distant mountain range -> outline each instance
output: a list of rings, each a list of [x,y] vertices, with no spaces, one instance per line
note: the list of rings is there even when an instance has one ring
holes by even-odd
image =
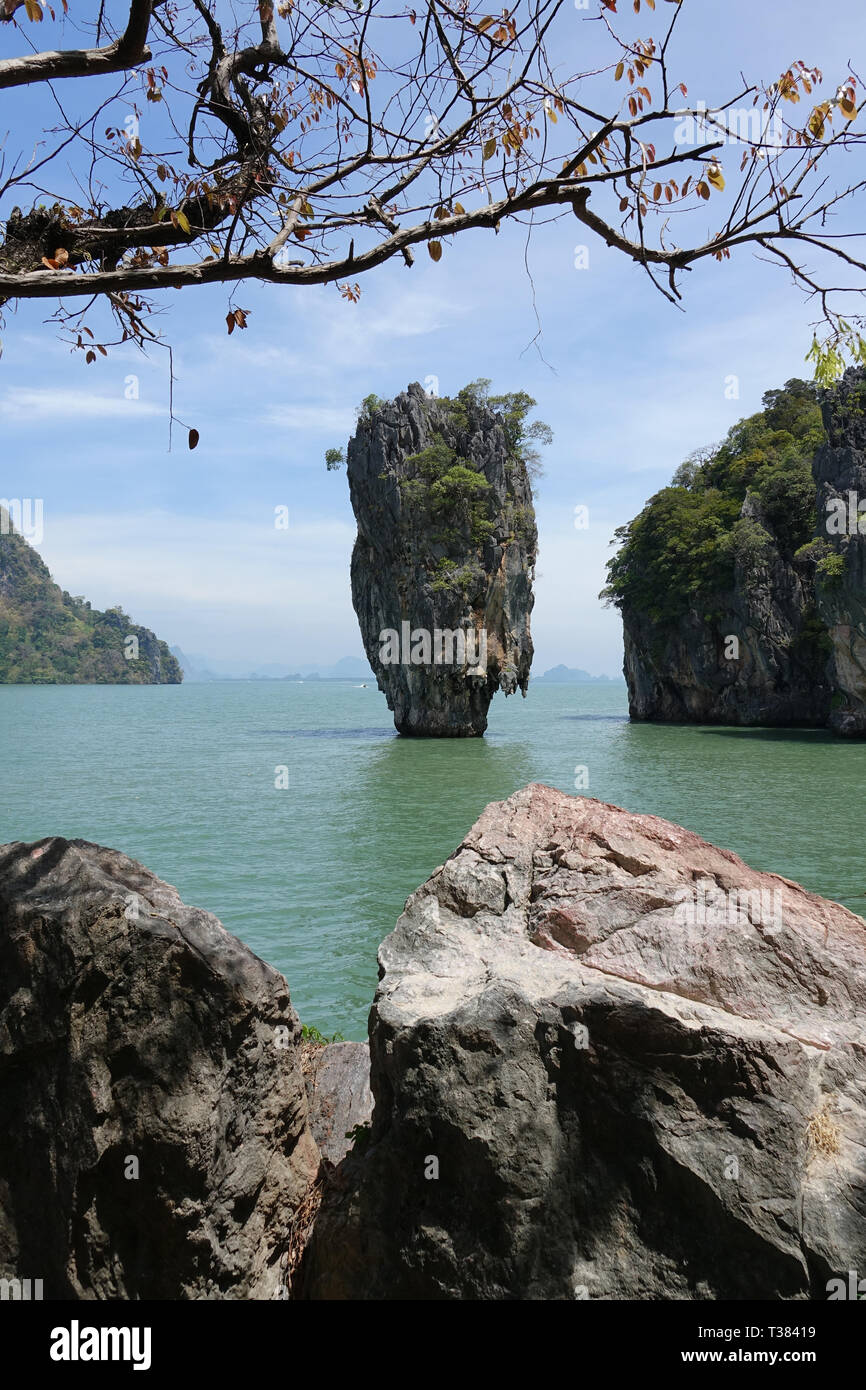
[[[194,654],[188,655],[175,645],[170,649],[182,668],[187,681],[261,680],[266,681],[330,681],[341,680],[364,681],[376,685],[376,679],[365,659],[345,656],[332,666],[301,664],[294,668],[276,663],[265,663],[255,667],[236,661],[215,663],[203,656]],[[620,678],[611,678],[605,675],[595,676],[579,668],[569,668],[561,664],[532,679],[535,684],[620,683]]]
[[[276,663],[266,663],[256,666],[236,661],[215,663],[203,656],[194,654],[188,655],[175,645],[170,649],[180,665],[187,680],[192,682],[236,680],[250,680],[273,681],[361,680],[375,684],[375,677],[364,658],[344,657],[332,666],[322,666],[302,664],[294,668]]]
[[[533,683],[539,684],[621,683],[622,677],[611,678],[606,675],[594,676],[579,668],[569,668],[561,664],[550,669],[541,675],[532,677]]]
[[[118,606],[103,612],[93,609],[85,598],[71,595],[56,584],[41,557],[12,526],[8,512],[0,506],[0,683],[161,684],[182,682],[182,670],[165,642],[158,639],[152,631],[135,624]]]

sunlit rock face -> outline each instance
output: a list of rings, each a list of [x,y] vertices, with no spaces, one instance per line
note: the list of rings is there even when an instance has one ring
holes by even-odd
[[[671,822],[534,784],[486,808],[463,842],[414,894],[379,952],[380,980],[369,1019],[373,1123],[365,1149],[348,1155],[323,1200],[309,1258],[306,1297],[318,1299],[802,1300],[847,1297],[848,1270],[863,1271],[866,1246],[866,923],[845,908],[745,862]]]
[[[441,737],[466,737],[484,734],[490,702],[496,691],[526,693],[533,650],[529,627],[537,540],[530,482],[524,462],[510,449],[500,416],[480,402],[459,411],[427,394],[417,382],[390,403],[380,403],[362,413],[347,456],[351,500],[358,527],[351,568],[352,596],[368,658],[401,734]],[[457,466],[444,477],[430,450],[446,450]]]

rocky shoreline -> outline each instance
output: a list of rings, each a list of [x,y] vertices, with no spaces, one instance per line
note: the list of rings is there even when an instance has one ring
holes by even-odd
[[[308,1045],[281,975],[144,868],[115,851],[61,838],[0,848],[0,1078],[5,1122],[0,1140],[0,1276],[43,1279],[45,1298],[561,1299],[825,1299],[827,1281],[863,1264],[866,1241],[866,922],[666,821],[533,785],[487,808],[455,853],[417,891],[380,951],[380,982],[370,1015],[370,1044]]]

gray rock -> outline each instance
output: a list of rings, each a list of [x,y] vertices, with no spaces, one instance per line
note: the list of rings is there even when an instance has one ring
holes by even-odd
[[[351,567],[352,597],[368,659],[393,713],[396,727],[402,734],[457,737],[484,734],[489,704],[496,690],[526,693],[533,650],[529,627],[537,539],[531,489],[525,465],[509,451],[500,417],[484,406],[470,406],[465,424],[458,425],[449,409],[415,383],[393,401],[362,415],[348,448],[347,463],[351,500],[358,527]],[[418,513],[412,490],[424,484],[413,457],[433,443],[437,435],[482,475],[489,488],[483,493],[491,530],[483,540],[473,541],[467,519],[449,514],[440,527]],[[486,635],[485,660],[445,662],[382,661],[382,632],[401,633],[404,621],[414,631],[434,632],[466,632]],[[451,562],[450,579],[444,579],[439,562]]]
[[[175,890],[121,853],[81,841],[55,839],[0,847],[0,1088],[4,1119],[0,1133],[0,1276],[43,1279],[45,1298],[269,1298],[277,1296],[292,1219],[320,1165],[308,1124],[305,1089],[298,1058],[299,1026],[284,978],[256,957],[207,912],[184,905]]]
[[[380,980],[370,1025],[374,1117],[369,1148],[347,1158],[324,1197],[308,1259],[306,1298],[541,1299],[825,1299],[827,1280],[866,1266],[866,922],[784,879],[754,871],[735,856],[668,822],[533,785],[486,809],[459,849],[413,896],[380,952]]]
[[[660,632],[641,615],[623,611],[624,670],[629,690],[629,713],[636,720],[752,726],[826,726],[831,716],[833,685],[826,671],[827,652],[815,659],[806,626],[816,604],[814,581],[807,568],[787,563],[772,543],[761,566],[748,572],[738,564],[734,588],[715,599],[723,615],[708,621],[701,603],[684,615],[675,631]],[[740,657],[729,661],[722,656],[729,637],[738,638]],[[755,514],[747,498],[742,515]]]
[[[369,1124],[372,1114],[373,1100],[369,1082],[370,1060],[368,1043],[338,1042],[312,1048],[305,1070],[309,1104],[311,1130],[322,1156],[335,1165],[341,1162],[352,1147],[353,1141],[347,1136],[357,1127]]]

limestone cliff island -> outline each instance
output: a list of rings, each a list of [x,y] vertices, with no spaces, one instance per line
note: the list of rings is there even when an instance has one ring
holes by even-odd
[[[637,720],[747,725],[828,727],[848,737],[866,735],[866,370],[852,367],[835,386],[822,389],[798,379],[764,395],[762,411],[734,426],[722,443],[691,456],[634,520],[616,532],[622,546],[610,565],[604,596],[622,611],[630,714]]]

